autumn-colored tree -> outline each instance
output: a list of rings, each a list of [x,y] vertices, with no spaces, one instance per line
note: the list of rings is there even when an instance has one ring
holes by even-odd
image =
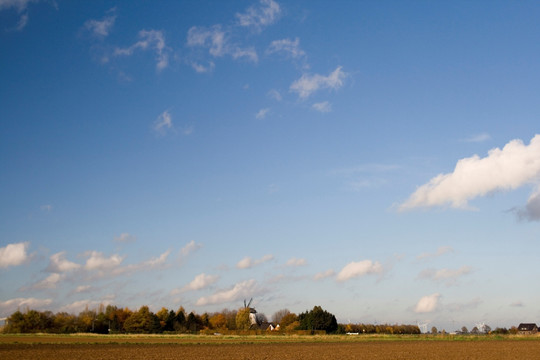
[[[291,324],[297,321],[298,319],[297,315],[293,313],[289,313],[283,317],[279,323],[279,324],[281,328],[285,328],[289,326]]]
[[[209,321],[212,328],[217,329],[223,329],[225,328],[227,324],[227,320],[225,316],[221,313],[217,313],[210,317]]]
[[[250,329],[251,325],[250,316],[250,308],[246,307],[238,310],[236,316],[236,329],[241,330],[246,330]]]

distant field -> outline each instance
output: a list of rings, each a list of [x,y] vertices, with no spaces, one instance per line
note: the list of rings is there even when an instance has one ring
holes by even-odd
[[[540,337],[470,337],[466,339],[461,337],[405,336],[172,336],[141,336],[131,335],[119,336],[71,335],[62,336],[48,335],[0,335],[0,359],[6,360],[45,359],[121,359],[213,359],[349,359],[403,359],[414,360],[429,359],[434,360],[443,359],[506,360],[537,359],[540,353]]]

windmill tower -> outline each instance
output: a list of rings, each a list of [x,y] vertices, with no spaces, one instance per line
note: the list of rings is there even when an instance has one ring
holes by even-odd
[[[481,333],[485,333],[486,327],[485,323],[483,322],[479,322],[481,323],[477,323],[476,326],[480,334]]]
[[[249,302],[246,305],[246,301],[244,298],[244,307],[245,309],[249,309],[249,313],[250,325],[253,326],[253,325],[258,326],[257,317],[257,312],[255,309],[255,308],[250,307],[251,304],[253,299],[251,298]]]
[[[420,330],[421,333],[427,333],[427,327],[429,323],[427,322],[422,324],[418,322],[417,321],[417,325]]]

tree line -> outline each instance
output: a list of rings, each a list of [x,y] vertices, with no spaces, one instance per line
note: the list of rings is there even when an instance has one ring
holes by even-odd
[[[182,306],[175,311],[164,307],[155,313],[150,310],[148,306],[143,306],[136,310],[109,305],[101,305],[96,309],[86,308],[77,315],[62,312],[40,311],[28,309],[23,312],[17,310],[7,318],[3,331],[7,333],[57,333],[61,334],[78,333],[118,334],[127,333],[145,334],[172,333],[184,333],[199,334],[202,330],[220,332],[253,330],[254,326],[258,329],[264,324],[268,324],[268,320],[264,314],[256,313],[256,325],[250,320],[250,308],[241,308],[237,310],[225,309],[219,312],[198,314],[193,311],[187,313]],[[285,308],[274,313],[271,320],[275,328],[279,323],[278,332],[293,332],[297,331],[317,333],[322,332],[331,334],[358,333],[417,334],[421,332],[417,325],[388,325],[338,324],[335,316],[317,305],[313,309],[305,311],[297,315]]]

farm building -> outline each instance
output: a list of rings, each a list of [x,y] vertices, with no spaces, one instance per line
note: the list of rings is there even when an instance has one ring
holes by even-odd
[[[532,323],[520,323],[518,327],[518,334],[527,335],[535,334],[538,333],[538,328],[536,324]]]

